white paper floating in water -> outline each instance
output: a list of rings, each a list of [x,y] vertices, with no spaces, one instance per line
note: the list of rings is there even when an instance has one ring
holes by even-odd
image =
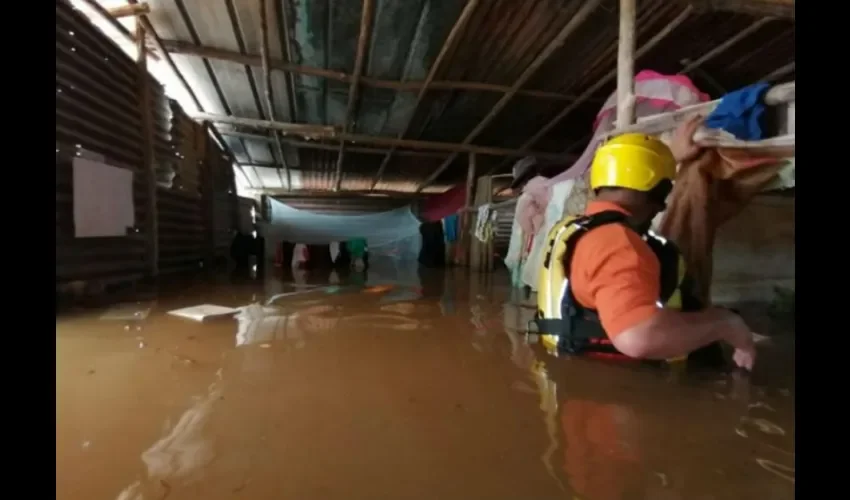
[[[169,310],[168,314],[201,322],[211,319],[220,318],[234,315],[239,312],[239,309],[209,304],[204,304],[170,311]]]

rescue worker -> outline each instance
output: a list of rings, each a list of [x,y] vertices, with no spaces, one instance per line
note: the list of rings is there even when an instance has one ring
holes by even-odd
[[[700,151],[691,138],[701,121],[696,117],[677,130],[671,148],[655,137],[639,134],[625,134],[611,139],[597,150],[590,169],[590,187],[597,194],[582,217],[568,217],[554,226],[549,235],[538,287],[538,312],[535,321],[545,344],[551,339],[560,351],[576,353],[607,344],[629,358],[664,360],[682,357],[716,342],[726,342],[735,349],[734,360],[738,366],[751,370],[756,355],[752,333],[738,315],[721,308],[703,308],[688,292],[688,280],[680,255],[672,243],[651,234],[649,230],[654,217],[665,209],[666,199],[672,189],[677,163],[694,158]]]

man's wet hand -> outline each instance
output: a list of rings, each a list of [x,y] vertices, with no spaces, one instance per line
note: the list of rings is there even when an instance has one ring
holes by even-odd
[[[670,148],[676,161],[680,163],[694,159],[703,149],[693,141],[693,136],[703,122],[703,117],[697,115],[690,118],[678,126],[673,133]]]
[[[756,350],[754,346],[748,349],[742,349],[736,348],[733,355],[733,360],[738,367],[752,372],[756,357]]]
[[[743,368],[749,371],[752,370],[756,357],[756,351],[754,335],[746,323],[736,314],[730,312],[724,328],[724,335],[725,339],[735,350],[733,356],[733,360],[738,367]]]

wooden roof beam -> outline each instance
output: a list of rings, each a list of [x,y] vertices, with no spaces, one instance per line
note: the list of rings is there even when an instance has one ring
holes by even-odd
[[[408,132],[414,118],[430,86],[432,85],[437,74],[452,47],[458,43],[469,20],[477,7],[479,0],[469,0],[449,33],[418,92],[417,99],[407,119],[404,127],[397,137],[402,140]],[[372,189],[376,187],[380,181],[389,162],[395,150],[393,147],[383,159],[373,180]]]
[[[691,5],[695,7],[700,11],[721,11],[759,16],[769,16],[781,18],[795,19],[795,9],[794,0],[685,0]]]
[[[260,57],[222,49],[205,46],[199,46],[192,43],[178,40],[162,40],[162,44],[169,53],[195,56],[209,59],[233,62],[244,65],[259,67],[263,64]],[[353,79],[353,75],[329,69],[292,64],[278,59],[270,59],[270,68],[274,70],[303,75],[329,79],[350,84]],[[511,87],[502,85],[481,82],[459,81],[438,81],[434,80],[428,86],[428,90],[455,90],[506,93],[511,91]],[[425,85],[425,81],[404,81],[386,80],[363,76],[359,80],[360,84],[368,87],[410,92],[418,92]],[[536,98],[563,101],[575,100],[576,96],[547,91],[523,89],[517,91],[517,95]]]
[[[349,88],[347,106],[342,129],[342,133],[348,133],[352,122],[356,115],[355,109],[358,99],[359,85],[366,59],[367,49],[372,32],[371,28],[374,11],[374,0],[363,0],[357,47],[356,52],[354,73]],[[341,191],[342,175],[346,144],[345,141],[340,141],[336,164],[334,187],[334,191]]]
[[[112,15],[110,11],[106,9],[95,0],[82,0],[83,4],[95,14],[110,25],[114,29],[124,38],[135,45],[137,42],[135,34],[131,32]],[[159,60],[160,56],[149,49],[146,49],[147,56],[154,60]],[[149,27],[145,26],[146,30]]]
[[[198,113],[192,116],[195,120],[268,130],[272,129],[280,131],[285,135],[290,135],[319,140],[329,140],[344,141],[364,145],[370,145],[388,147],[394,146],[403,148],[446,152],[453,153],[476,153],[484,155],[518,157],[533,155],[542,160],[557,162],[575,160],[575,155],[568,155],[539,152],[522,152],[521,150],[475,145],[406,139],[341,132],[338,128],[320,125],[298,124],[206,113]]]
[[[107,12],[114,18],[133,17],[150,14],[151,10],[149,4],[145,3],[139,3],[135,4],[125,5],[107,9]]]
[[[521,150],[526,150],[535,144],[564,119],[568,115],[599,90],[616,78],[618,68],[614,68],[589,87],[580,95],[578,100],[568,105],[521,146]],[[694,7],[687,7],[675,18],[671,22],[643,44],[635,53],[636,60],[652,49],[689,18],[694,11]],[[497,171],[507,163],[503,161],[490,170],[491,173]],[[530,151],[526,155],[535,156]]]
[[[276,121],[276,111],[274,103],[269,60],[269,40],[268,17],[268,2],[265,0],[259,0],[260,17],[261,55],[261,61],[264,84],[264,91],[263,96],[269,117],[271,121]],[[291,189],[291,176],[286,160],[283,148],[278,134],[276,130],[270,130],[274,140],[275,151],[285,172],[287,189]],[[283,185],[283,179],[278,168],[278,175]]]
[[[536,72],[565,42],[568,37],[579,28],[590,15],[600,4],[603,0],[586,0],[558,33],[535,58],[514,83],[509,92],[505,93],[489,112],[467,136],[463,141],[463,145],[468,145],[482,133],[507,105],[518,92],[520,88],[530,80]],[[446,170],[458,155],[452,155],[430,176],[417,188],[417,193],[436,180],[442,172]]]
[[[332,151],[338,151],[338,145],[310,141],[306,141],[284,138],[282,142],[288,145],[299,148]],[[401,156],[440,159],[447,157],[450,153],[437,151],[425,151],[395,150],[395,154]],[[353,153],[380,155],[386,155],[392,147],[375,147],[347,146],[345,151]],[[225,130],[220,134],[227,136],[250,140],[257,140],[266,142],[270,142],[272,139],[265,135],[254,134]]]

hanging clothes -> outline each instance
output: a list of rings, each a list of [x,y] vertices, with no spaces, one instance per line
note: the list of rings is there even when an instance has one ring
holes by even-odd
[[[293,253],[292,266],[294,268],[304,269],[308,266],[309,258],[309,250],[307,244],[298,243],[294,245]]]
[[[444,218],[443,221],[445,241],[448,243],[454,243],[458,241],[459,235],[459,215],[455,213]]]
[[[566,203],[571,198],[577,182],[576,180],[568,180],[552,186],[551,199],[543,214],[544,218],[543,224],[536,233],[529,234],[530,245],[521,277],[523,283],[536,291],[539,270],[543,261],[548,233],[554,225],[564,217]]]
[[[475,237],[481,241],[486,243],[486,231],[487,225],[490,220],[490,204],[486,204],[478,207],[476,222],[474,233]]]
[[[365,239],[361,238],[356,238],[346,242],[346,246],[348,250],[350,256],[354,259],[363,258],[367,249],[367,243]]]
[[[361,271],[365,269],[367,265],[366,257],[367,251],[367,241],[363,238],[355,238],[346,242],[346,246],[351,257],[353,268],[357,271]]]
[[[439,221],[446,217],[456,213],[463,208],[466,203],[466,188],[465,184],[459,184],[443,193],[430,196],[423,201],[419,211],[419,219],[426,221]]]
[[[712,273],[712,252],[717,228],[739,213],[751,199],[774,179],[778,171],[785,165],[784,154],[779,151],[767,152],[754,149],[725,149],[707,148],[696,159],[682,163],[659,230],[660,234],[674,241],[681,251],[695,282],[698,296],[706,304],[710,303],[710,289]]]
[[[715,109],[705,120],[705,127],[724,130],[732,134],[738,139],[752,141],[759,140],[763,138],[762,122],[766,108],[762,98],[770,86],[766,83],[757,83],[725,95]]]
[[[431,268],[442,267],[445,265],[446,254],[442,223],[438,222],[423,222],[420,227],[422,243],[419,258],[419,262],[422,266]]]
[[[492,239],[498,214],[497,210],[492,210],[489,205],[480,207],[479,207],[479,208],[474,235],[480,242],[487,243]]]
[[[331,242],[329,246],[330,251],[331,261],[335,263],[340,253],[340,243],[338,242]]]

